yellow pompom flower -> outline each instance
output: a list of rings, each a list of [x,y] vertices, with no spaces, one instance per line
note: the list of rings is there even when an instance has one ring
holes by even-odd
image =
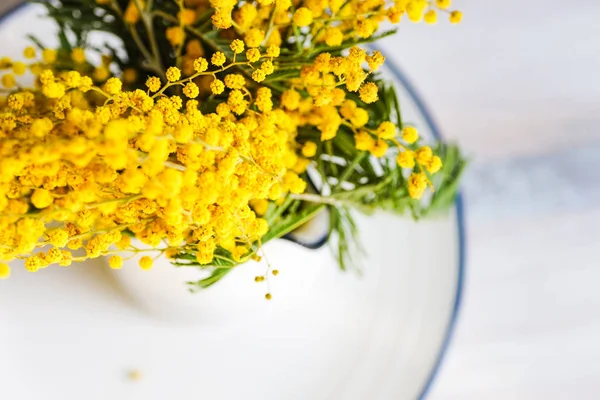
[[[120,240],[119,241],[115,243],[115,245],[119,250],[123,250],[128,249],[131,245],[131,237],[127,235],[122,235]]]
[[[12,67],[12,71],[17,75],[23,75],[26,71],[27,67],[25,63],[21,62],[15,62]]]
[[[350,121],[354,127],[358,128],[362,127],[367,124],[369,119],[369,115],[367,111],[363,108],[357,108],[354,112],[352,118],[351,116]]]
[[[197,262],[202,265],[206,265],[210,263],[213,259],[214,251],[216,248],[216,244],[214,241],[210,241],[206,240],[208,241],[203,241],[199,242],[197,246],[196,259]]]
[[[386,153],[388,149],[389,146],[385,140],[380,140],[375,141],[375,144],[371,147],[370,151],[372,155],[379,158],[383,157]]]
[[[435,24],[437,21],[437,14],[435,10],[430,10],[426,12],[423,17],[424,21],[428,24]]]
[[[123,266],[123,261],[122,257],[118,255],[114,255],[109,258],[108,261],[110,268],[115,269],[121,269]]]
[[[133,83],[137,80],[138,74],[136,70],[132,68],[126,68],[123,72],[123,81],[127,83]]]
[[[398,24],[404,12],[404,9],[397,6],[393,6],[388,9],[386,16],[392,24]]]
[[[356,63],[361,63],[365,60],[367,55],[364,49],[361,48],[357,46],[354,46],[349,49],[348,59]]]
[[[419,135],[417,129],[411,126],[406,126],[402,131],[402,139],[407,143],[412,144],[416,142],[419,138]]]
[[[42,52],[42,57],[45,63],[53,63],[56,61],[57,57],[57,51],[53,49],[44,49]]]
[[[5,69],[9,68],[12,63],[12,59],[9,57],[5,56],[0,58],[0,69]]]
[[[169,67],[166,72],[166,77],[169,82],[174,82],[178,81],[181,77],[181,71],[179,68],[175,67]]]
[[[82,77],[80,73],[76,71],[67,71],[62,77],[65,85],[69,88],[76,88],[80,86]]]
[[[184,86],[183,91],[184,95],[185,95],[189,98],[193,99],[199,96],[199,89],[197,85],[193,82],[189,82]]]
[[[415,165],[415,161],[413,153],[409,151],[405,151],[400,153],[399,153],[396,159],[397,164],[402,168],[407,168],[412,169]]]
[[[149,256],[144,256],[140,258],[138,263],[139,263],[140,268],[144,270],[149,270],[152,268],[153,264],[153,259]]]
[[[104,91],[109,94],[112,95],[116,95],[117,93],[121,92],[122,86],[122,82],[119,78],[112,77],[107,80],[103,87]]]
[[[325,42],[328,46],[329,46],[333,47],[338,46],[343,42],[344,36],[343,32],[337,27],[330,27],[325,30],[324,38]]]
[[[214,26],[219,29],[229,29],[232,25],[231,10],[225,9],[219,9],[217,8],[211,18],[211,20]]]
[[[243,27],[246,29],[251,26],[258,13],[256,7],[251,3],[246,3],[241,6],[237,12],[235,16],[235,20],[237,24]]]
[[[233,54],[239,54],[243,52],[244,50],[244,44],[242,40],[236,39],[232,41],[230,45],[230,49],[235,53]]]
[[[305,157],[309,158],[315,156],[317,149],[317,144],[311,141],[307,141],[302,148],[302,155]]]
[[[146,81],[145,86],[146,84],[146,86],[150,92],[156,92],[161,89],[162,84],[159,78],[157,77],[149,77]]]
[[[384,139],[392,139],[395,137],[396,133],[396,127],[392,122],[388,121],[383,121],[379,126],[377,130],[377,134],[379,138]]]
[[[69,238],[69,235],[67,231],[63,229],[55,229],[48,232],[47,231],[48,240],[53,246],[61,248],[66,246],[68,242]]]
[[[174,47],[175,47],[179,46],[183,44],[185,38],[185,34],[183,30],[180,26],[176,26],[174,27],[170,27],[166,29],[165,35],[170,44]]]
[[[130,0],[124,14],[123,18],[127,24],[134,24],[138,22],[140,18],[140,13],[138,8],[136,4],[135,5],[135,0]]]
[[[455,10],[450,13],[449,20],[452,24],[457,24],[461,22],[462,20],[462,12]]]
[[[294,23],[299,26],[302,27],[312,24],[313,20],[313,15],[310,9],[309,9],[305,7],[299,7],[295,12],[293,18]]]
[[[282,93],[280,101],[282,106],[291,111],[296,110],[300,103],[301,97],[300,93],[292,89],[288,89]]]
[[[183,9],[185,10],[179,12],[178,15],[178,19],[185,25],[191,25],[195,22],[196,18],[196,12],[192,9]]]
[[[10,277],[11,271],[10,266],[4,263],[1,263],[0,261],[0,279],[7,279]]]
[[[265,72],[260,69],[256,69],[258,70],[253,71],[252,75],[252,79],[257,82],[261,82],[265,80],[266,76]]]
[[[109,78],[110,74],[109,68],[105,67],[107,66],[101,65],[94,70],[93,76],[94,80],[99,81],[104,81]]]
[[[372,149],[375,145],[375,141],[371,135],[367,132],[363,131],[361,131],[354,135],[355,142],[355,146],[357,150],[368,151]]]
[[[410,1],[406,6],[406,12],[409,18],[413,22],[420,22],[422,18],[424,10],[428,3],[424,1]]]
[[[427,188],[428,180],[427,176],[423,172],[419,173],[412,173],[408,180],[408,189],[410,197],[414,199],[420,199],[422,196],[426,188]]]
[[[256,95],[255,104],[261,112],[267,112],[271,111],[273,106],[272,97],[272,93],[270,89],[266,87],[262,87],[257,90]]]
[[[266,54],[268,57],[272,57],[274,58],[279,57],[280,53],[280,47],[277,45],[271,45],[267,48],[266,53]]]
[[[378,100],[378,88],[376,84],[371,82],[365,84],[360,88],[359,93],[360,98],[363,102],[368,103],[372,103]]]
[[[52,194],[48,190],[39,188],[41,189],[35,189],[31,197],[31,202],[35,207],[39,209],[43,209],[47,207],[52,204],[54,200]]]
[[[436,0],[436,6],[442,9],[446,9],[450,7],[451,5],[451,0]]]
[[[273,30],[268,38],[265,43],[266,46],[271,46],[271,45],[279,47],[283,44],[283,41],[280,30],[276,29],[274,30]]]
[[[51,99],[55,99],[62,98],[65,94],[65,90],[66,90],[65,86],[61,83],[53,82],[51,82],[43,86],[42,91],[45,96]]]
[[[86,62],[86,58],[84,49],[82,48],[76,48],[72,50],[71,55],[71,59],[76,63],[81,64]]]
[[[426,165],[427,170],[431,173],[434,174],[436,173],[442,168],[443,164],[441,158],[437,156],[433,156],[430,160]]]
[[[10,94],[7,100],[7,104],[11,109],[16,110],[21,110],[24,104],[24,100],[22,95],[20,94]]]
[[[228,98],[228,104],[231,109],[235,114],[240,115],[244,113],[247,109],[249,104],[248,101],[244,100],[244,95],[240,90],[234,89],[236,90],[232,90]]]
[[[249,48],[254,48],[259,47],[264,39],[264,31],[260,30],[256,28],[253,28],[249,29],[244,37],[244,40],[246,44]]]
[[[385,60],[385,58],[382,53],[378,51],[374,51],[372,55],[368,56],[366,56],[366,60],[370,69],[373,71],[377,71],[380,67],[380,66],[384,64]]]
[[[432,149],[428,146],[424,146],[416,150],[415,155],[416,155],[416,159],[420,164],[427,165],[431,160],[433,156],[433,154]]]
[[[197,58],[193,61],[193,68],[195,72],[201,73],[207,70],[208,68],[208,62],[205,58],[201,57]]]
[[[39,75],[39,79],[40,81],[43,85],[47,85],[49,83],[54,81],[55,77],[53,72],[51,71],[53,70],[46,69]]]
[[[223,66],[223,65],[226,61],[226,57],[224,53],[219,51],[218,51],[214,53],[211,59],[211,63],[216,66]]]
[[[217,105],[216,110],[217,115],[218,115],[221,117],[225,117],[231,114],[231,107],[226,103],[221,103]]]
[[[72,254],[70,251],[66,250],[62,250],[61,253],[61,259],[58,261],[59,265],[65,267],[71,265],[73,260],[72,259]]]
[[[1,82],[4,87],[9,89],[14,87],[15,85],[16,87],[16,80],[13,74],[6,74],[2,76]]]
[[[267,211],[269,206],[269,202],[265,199],[257,199],[255,200],[251,200],[249,204],[257,215],[264,215]]]
[[[31,46],[29,46],[25,48],[23,53],[24,57],[28,59],[32,59],[36,57],[36,50]]]
[[[220,80],[218,79],[214,79],[210,84],[210,89],[213,94],[217,95],[223,93],[225,87],[224,83]]]
[[[242,75],[238,74],[229,74],[225,76],[224,81],[226,87],[232,89],[242,89],[246,84],[245,78]]]
[[[247,58],[249,62],[255,62],[259,60],[260,58],[260,52],[259,50],[255,48],[252,48],[246,51],[246,58]]]
[[[44,117],[44,118],[35,119],[31,124],[30,129],[30,133],[35,137],[41,138],[48,134],[52,129],[54,127],[53,122],[49,119]]]
[[[269,59],[261,64],[260,69],[267,75],[269,75],[273,73],[274,71],[274,66],[273,64]]]

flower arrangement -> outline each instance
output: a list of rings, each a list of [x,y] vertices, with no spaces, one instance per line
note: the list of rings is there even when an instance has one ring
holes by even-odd
[[[461,12],[449,10],[451,0],[252,0],[56,0],[45,3],[49,17],[57,21],[59,48],[48,48],[37,37],[24,52],[24,61],[0,59],[4,95],[0,107],[0,278],[10,275],[9,261],[21,260],[28,271],[106,256],[112,269],[122,268],[124,258],[141,253],[140,268],[150,269],[157,256],[167,256],[176,266],[197,266],[211,272],[205,279],[190,283],[192,289],[207,288],[245,261],[260,259],[265,242],[285,236],[327,208],[330,234],[341,268],[352,264],[359,241],[351,210],[410,213],[415,219],[450,207],[465,163],[456,147],[442,143],[424,143],[416,127],[404,123],[395,90],[378,71],[386,59],[381,52],[362,47],[395,32],[380,30],[380,25],[397,24],[403,19],[436,23],[438,13],[448,13],[451,24],[460,22]],[[98,31],[121,39],[120,47],[91,45],[90,36]],[[36,82],[32,88],[18,86],[16,76],[31,74]]]

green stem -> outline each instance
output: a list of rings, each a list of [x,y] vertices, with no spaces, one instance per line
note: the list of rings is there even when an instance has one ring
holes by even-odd
[[[270,215],[266,216],[267,221],[269,226],[271,226],[283,213],[289,206],[293,201],[294,200],[289,197],[287,198],[286,198],[282,204],[277,207],[272,215]]]
[[[324,204],[318,204],[312,206],[308,209],[304,211],[302,217],[288,224],[282,229],[270,229],[267,233],[262,240],[263,244],[273,239],[282,237],[293,231],[304,224],[312,219],[318,212],[322,210],[325,206]]]
[[[343,202],[334,198],[330,196],[323,196],[316,194],[290,194],[290,198],[294,200],[299,200],[308,202],[312,203],[323,204],[338,206],[342,205]]]
[[[334,191],[340,187],[340,186],[354,171],[357,165],[359,165],[362,161],[368,154],[368,152],[364,151],[360,153],[352,160],[352,161],[344,170],[340,176],[338,182],[333,189],[333,191]]]
[[[164,67],[163,67],[159,49],[154,32],[153,26],[152,15],[151,11],[147,12],[143,8],[140,0],[135,0],[135,4],[139,12],[146,29],[152,52],[154,65],[159,72],[161,76],[165,77]]]

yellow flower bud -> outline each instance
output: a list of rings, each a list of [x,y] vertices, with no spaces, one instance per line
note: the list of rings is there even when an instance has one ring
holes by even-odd
[[[139,265],[141,269],[145,270],[149,270],[151,269],[153,265],[153,261],[151,257],[147,256],[144,256],[139,259]]]
[[[313,15],[310,9],[309,9],[305,7],[299,7],[295,12],[293,18],[295,24],[301,27],[307,26],[311,24],[313,21]]]

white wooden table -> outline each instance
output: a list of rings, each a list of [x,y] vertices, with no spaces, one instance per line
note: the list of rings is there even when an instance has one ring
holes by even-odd
[[[600,132],[600,1],[580,0],[571,3],[553,0],[487,2],[471,0],[454,0],[465,13],[464,23],[455,27],[443,22],[434,27],[404,23],[398,36],[383,43],[419,88],[446,136],[459,141],[475,160],[465,185],[468,226],[468,262],[463,306],[452,344],[429,397],[433,399],[597,399],[600,395],[600,292],[596,289],[600,283],[600,179],[593,177],[600,164]],[[570,153],[572,148],[591,145],[590,151]],[[7,8],[17,0],[1,0],[0,9]],[[570,160],[568,171],[577,170],[578,174],[565,173],[564,160]],[[490,184],[490,177],[495,177],[497,184]]]
[[[446,136],[459,141],[474,160],[465,183],[467,220],[468,258],[463,306],[452,344],[429,397],[433,399],[596,399],[600,397],[600,290],[600,179],[595,175],[600,168],[600,1],[580,0],[568,4],[554,0],[485,2],[472,0],[454,0],[465,13],[464,23],[456,27],[442,22],[434,27],[406,24],[401,27],[399,35],[383,44],[420,90]]]

